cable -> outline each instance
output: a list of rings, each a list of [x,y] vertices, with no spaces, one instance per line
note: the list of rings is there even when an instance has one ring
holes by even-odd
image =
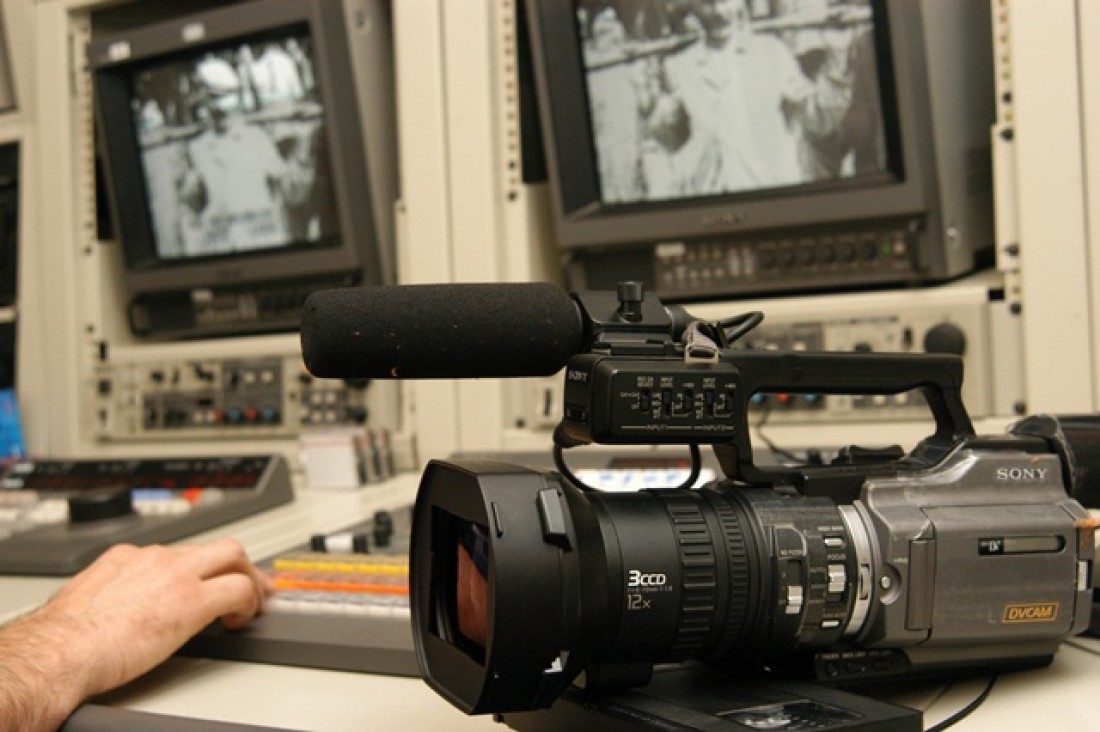
[[[763,429],[771,412],[770,406],[765,403],[762,409],[760,418],[754,426],[757,436],[777,458],[780,458],[796,464],[800,464],[805,461],[801,458],[787,450],[778,446],[769,438],[764,434]]]
[[[764,320],[764,314],[759,311],[752,311],[721,320],[716,323],[720,334],[719,345],[727,347],[746,335],[758,326]]]
[[[1065,640],[1063,643],[1076,649],[1090,654],[1100,656],[1100,649],[1094,648],[1082,643],[1075,642],[1071,640]]]
[[[952,726],[967,717],[981,705],[989,696],[999,675],[993,673],[989,678],[985,688],[977,697],[964,707],[954,714],[933,726],[926,729],[925,732],[940,732]]]
[[[568,481],[583,491],[591,491],[596,490],[579,479],[571,470],[565,462],[563,454],[563,447],[559,444],[555,444],[553,448],[553,457],[555,465],[559,473],[563,475]]]

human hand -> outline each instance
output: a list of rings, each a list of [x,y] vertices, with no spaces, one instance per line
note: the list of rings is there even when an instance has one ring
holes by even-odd
[[[197,545],[135,547],[127,545],[115,546],[74,577],[43,607],[0,631],[0,678],[7,682],[4,671],[23,686],[22,699],[6,700],[17,708],[25,706],[46,717],[45,723],[60,722],[85,698],[121,685],[158,665],[204,627],[220,617],[229,628],[239,628],[260,612],[271,587],[265,576],[251,564],[240,544],[230,539]],[[0,712],[4,706],[4,694],[0,692]]]

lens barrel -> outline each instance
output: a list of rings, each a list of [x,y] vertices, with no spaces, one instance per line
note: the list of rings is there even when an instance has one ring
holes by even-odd
[[[427,682],[465,712],[516,711],[549,706],[583,670],[587,679],[644,682],[653,664],[695,659],[714,664],[756,664],[787,655],[801,645],[825,646],[860,631],[853,617],[867,588],[862,586],[860,567],[871,561],[858,548],[869,546],[859,517],[845,516],[830,500],[720,483],[698,490],[654,490],[628,494],[583,492],[557,476],[494,463],[431,462],[424,474],[414,516],[411,580],[418,657]],[[484,537],[488,548],[478,561],[470,536]]]

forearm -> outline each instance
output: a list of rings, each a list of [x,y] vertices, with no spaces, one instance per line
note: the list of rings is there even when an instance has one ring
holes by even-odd
[[[83,699],[87,685],[85,677],[86,662],[80,658],[78,633],[65,626],[63,618],[54,618],[52,609],[47,607],[18,620],[0,629],[0,730],[56,730]]]
[[[117,687],[159,664],[188,639],[218,617],[230,627],[241,627],[261,609],[268,585],[237,542],[224,540],[196,546],[138,548],[126,545],[114,546],[72,579],[44,607],[0,629],[0,730],[56,730],[85,698]]]

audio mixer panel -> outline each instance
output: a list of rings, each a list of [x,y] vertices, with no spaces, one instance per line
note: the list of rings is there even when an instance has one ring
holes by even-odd
[[[418,676],[409,605],[408,554],[411,525],[411,507],[376,512],[372,518],[330,535],[309,537],[310,541],[259,563],[277,590],[265,605],[265,611],[243,630],[229,631],[214,623],[183,647],[181,655],[405,676]]]
[[[119,543],[145,545],[172,542],[294,500],[288,465],[280,455],[126,460],[20,460],[6,466],[0,478],[0,574],[68,576],[84,568],[110,546]]]
[[[298,352],[282,355],[260,355],[248,357],[166,358],[138,358],[101,363],[96,367],[92,392],[95,435],[101,439],[181,439],[218,437],[294,437],[304,428],[365,425],[370,414],[366,383],[316,379],[305,372]]]

